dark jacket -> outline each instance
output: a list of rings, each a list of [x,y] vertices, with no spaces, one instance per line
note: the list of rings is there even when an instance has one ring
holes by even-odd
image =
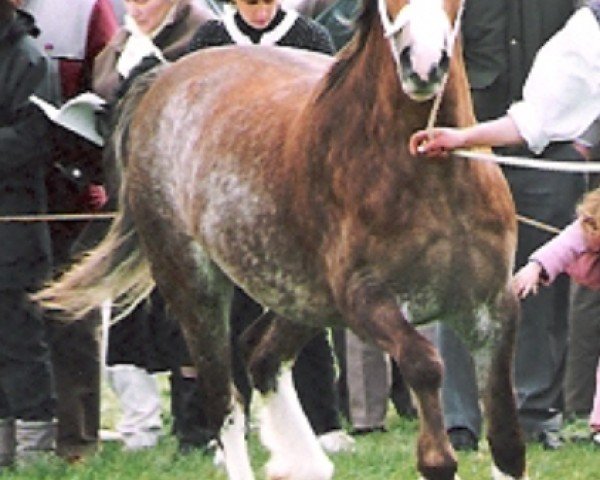
[[[337,0],[315,18],[318,23],[322,25],[328,30],[332,38],[337,51],[347,44],[354,34],[355,30],[355,22],[361,11],[361,2],[354,0]]]
[[[48,132],[49,123],[38,108],[29,101],[29,95],[34,94],[53,103],[58,103],[58,79],[51,69],[48,59],[34,44],[30,36],[36,30],[32,17],[22,12],[16,12],[10,21],[0,24],[0,215],[36,214],[46,211],[46,193],[44,185],[44,176],[50,154],[50,144]],[[51,262],[50,245],[47,225],[42,222],[28,223],[0,222],[0,289],[30,287],[40,283],[48,274]]]
[[[329,33],[324,27],[313,20],[303,16],[299,16],[291,27],[287,32],[280,40],[275,43],[279,46],[284,46],[304,49],[329,54],[333,54],[335,50],[333,42]],[[233,44],[234,41],[221,20],[212,20],[200,27],[189,44],[190,51],[211,47]]]
[[[466,2],[462,26],[464,53],[467,71],[473,94],[476,113],[479,120],[491,119],[503,114],[512,102],[521,98],[522,87],[537,51],[549,38],[563,26],[575,9],[575,0],[470,0]]]

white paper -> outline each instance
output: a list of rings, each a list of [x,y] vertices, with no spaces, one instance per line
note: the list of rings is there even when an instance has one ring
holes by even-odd
[[[103,146],[104,142],[96,127],[96,112],[101,110],[106,103],[103,98],[91,92],[85,92],[65,102],[65,104],[58,108],[39,97],[32,95],[29,97],[30,101],[39,107],[51,121],[83,137],[99,146]]]

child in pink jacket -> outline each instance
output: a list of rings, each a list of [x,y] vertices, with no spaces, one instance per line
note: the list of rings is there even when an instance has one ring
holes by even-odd
[[[586,194],[577,208],[577,219],[559,234],[538,249],[530,256],[528,264],[521,268],[515,275],[513,279],[513,289],[520,298],[524,298],[531,293],[536,294],[540,284],[545,285],[551,284],[559,273],[566,273],[576,282],[592,289],[600,290],[600,188]],[[592,432],[592,440],[600,447],[600,360],[596,375],[596,388],[594,402],[589,422]]]

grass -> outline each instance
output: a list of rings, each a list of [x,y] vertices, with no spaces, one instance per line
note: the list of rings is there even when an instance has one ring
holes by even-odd
[[[226,480],[226,476],[213,467],[211,459],[199,453],[182,457],[177,454],[175,441],[167,436],[156,449],[137,453],[123,453],[117,443],[105,443],[100,453],[96,456],[79,465],[68,465],[55,458],[45,460],[26,468],[0,473],[0,479],[5,480],[207,480]],[[415,466],[414,447],[417,428],[417,422],[400,419],[394,415],[390,415],[388,432],[357,437],[357,451],[353,454],[342,454],[332,457],[336,468],[335,480],[363,480],[418,479]],[[536,445],[529,446],[528,454],[529,474],[530,480],[554,479],[569,480],[592,480],[599,479],[600,449],[588,443],[568,443],[561,451],[547,452]],[[490,456],[486,445],[482,441],[479,452],[459,454],[459,474],[462,480],[490,480]],[[268,457],[254,435],[250,441],[251,456],[257,479],[264,478],[261,467]]]
[[[167,435],[156,448],[144,452],[126,453],[121,450],[120,444],[112,442],[104,443],[99,454],[79,465],[69,465],[54,457],[44,459],[26,468],[0,471],[0,480],[227,480],[225,474],[213,466],[212,459],[200,453],[184,456],[178,455],[175,440]],[[335,480],[410,480],[419,478],[415,465],[415,443],[418,427],[417,422],[400,418],[389,408],[388,432],[356,437],[357,448],[354,454],[342,454],[331,457],[335,465]],[[588,442],[568,443],[561,451],[547,452],[537,445],[530,445],[528,452],[529,480],[559,479],[564,480],[595,480],[600,478],[600,449]],[[471,453],[459,453],[459,475],[462,480],[490,480],[490,454],[485,442],[480,442],[480,451]],[[104,428],[114,428],[118,418],[118,409],[115,397],[107,386],[103,384],[102,405],[102,423]],[[249,443],[252,461],[257,480],[264,478],[262,467],[269,457],[254,434]],[[585,421],[571,422],[565,429],[565,435],[574,436],[587,432]],[[158,379],[162,392],[164,411],[168,413],[169,397],[167,376],[158,374]],[[165,421],[167,431],[171,420],[167,414]]]

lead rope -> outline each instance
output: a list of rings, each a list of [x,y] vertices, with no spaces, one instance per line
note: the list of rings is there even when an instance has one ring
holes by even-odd
[[[450,70],[448,70],[443,79],[441,88],[435,97],[428,119],[426,126],[426,130],[429,138],[432,138],[432,131],[436,122],[445,89],[449,76]],[[456,39],[460,31],[465,4],[465,0],[462,0],[459,7],[451,34],[449,45],[449,58],[451,59]],[[528,217],[518,214],[515,216],[519,222],[539,229],[546,232],[554,234],[560,233],[560,229]],[[462,150],[453,153],[456,153],[464,158],[474,158],[471,152]],[[478,153],[479,159],[482,155]]]
[[[435,124],[447,82],[450,71],[450,67],[444,76],[441,87],[434,100],[429,116],[426,127],[430,139],[432,137],[431,132]],[[461,0],[449,41],[448,50],[448,57],[451,62],[452,56],[456,39],[460,32],[462,20],[465,4],[465,0]]]

